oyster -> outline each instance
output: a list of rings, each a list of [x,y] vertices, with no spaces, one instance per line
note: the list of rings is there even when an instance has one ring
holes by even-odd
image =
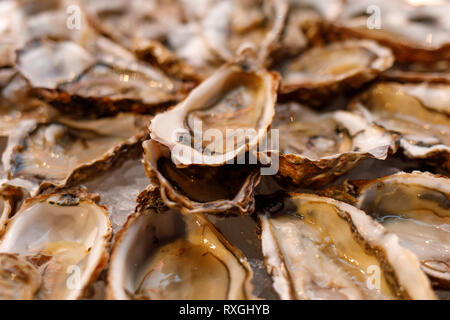
[[[400,172],[396,174],[373,180],[365,180],[351,181],[341,186],[330,188],[327,194],[355,205],[381,223],[384,227],[398,236],[400,240],[400,244],[415,253],[421,262],[422,268],[437,284],[446,287],[450,286],[450,207],[449,203],[450,195],[450,180],[447,178],[417,171],[410,173]]]
[[[362,112],[368,120],[382,126],[388,130],[392,130],[401,134],[400,146],[406,156],[416,159],[425,159],[431,162],[441,164],[445,170],[450,171],[450,122],[449,118],[450,110],[450,84],[403,84],[387,82],[376,84],[351,102],[351,107]]]
[[[367,158],[385,159],[390,153],[394,153],[397,148],[396,137],[377,125],[372,124],[356,113],[345,111],[331,111],[317,112],[297,103],[277,104],[276,113],[272,126],[272,130],[279,130],[279,177],[288,178],[297,185],[317,187],[323,185],[344,174],[354,167],[361,160]]]
[[[4,228],[7,222],[15,213],[18,207],[19,208],[22,201],[28,194],[26,190],[23,188],[9,184],[7,181],[2,181],[0,187],[0,236],[3,234]]]
[[[15,263],[16,267],[12,271],[15,276],[14,280],[6,281],[0,281],[1,288],[0,292],[6,292],[11,287],[24,298],[42,299],[77,299],[82,297],[84,291],[97,277],[106,265],[108,258],[107,247],[111,233],[111,227],[106,209],[96,204],[91,196],[82,190],[66,190],[58,193],[43,195],[27,200],[16,215],[9,222],[5,233],[1,240],[0,246],[2,269],[7,268],[8,264]],[[24,281],[16,270],[26,272],[30,281]],[[12,258],[11,254],[19,255],[19,258]]]
[[[206,13],[202,23],[203,33],[210,48],[224,61],[233,61],[243,46],[251,45],[258,48],[258,59],[262,64],[277,44],[284,25],[288,7],[287,1],[283,0],[271,0],[267,1],[253,0],[240,1],[234,0],[229,1],[219,1]]]
[[[406,82],[412,82],[445,83],[450,83],[450,61],[440,61],[433,63],[428,63],[424,64],[422,63],[408,64],[396,63],[393,67],[382,74],[381,77],[385,80],[390,80]]]
[[[108,298],[113,299],[249,299],[253,297],[251,284],[252,272],[250,267],[242,253],[231,245],[203,215],[184,215],[175,209],[170,209],[153,205],[149,203],[139,205],[135,214],[131,215],[117,238],[112,251],[111,262],[108,273]],[[148,189],[141,194],[140,198],[147,197]]]
[[[177,168],[170,159],[170,154],[167,148],[152,139],[143,143],[144,153],[144,163],[147,174],[154,184],[159,186],[161,198],[168,207],[177,209],[185,213],[212,213],[237,215],[242,214],[251,214],[254,209],[254,189],[261,181],[260,170],[257,166],[233,164],[213,167],[201,166],[190,166],[183,168]]]
[[[143,113],[151,112],[155,107],[163,107],[171,104],[181,99],[185,95],[184,90],[190,88],[191,84],[179,82],[168,77],[161,71],[148,65],[124,58],[108,62],[103,59],[94,57],[87,51],[73,42],[65,41],[60,42],[46,41],[35,41],[19,52],[17,66],[20,71],[30,82],[36,93],[66,114],[72,114],[76,116],[109,116],[122,112],[133,111]],[[123,55],[121,52],[114,55]]]
[[[365,83],[373,79],[379,74],[392,66],[394,60],[392,54],[389,49],[383,47],[371,41],[358,41],[348,40],[348,41],[333,43],[326,46],[313,48],[300,55],[300,57],[286,62],[280,69],[282,77],[282,84],[280,90],[281,94],[293,94],[296,98],[309,103],[320,104],[326,98],[330,98],[333,94],[345,92],[351,89],[356,89],[360,87]]]
[[[282,299],[436,299],[435,295],[427,278],[420,268],[420,264],[415,255],[400,246],[397,236],[389,232],[359,209],[342,202],[332,199],[309,194],[293,194],[268,210],[279,213],[275,215],[261,214],[262,232],[261,236],[263,252],[266,258],[266,266],[274,281],[274,288]]]
[[[146,139],[148,135],[145,128],[149,118],[128,114],[120,114],[112,118],[78,121],[65,118],[59,118],[53,122],[40,124],[33,120],[23,120],[10,137],[7,148],[3,155],[3,163],[9,178],[23,178],[40,184],[39,189],[43,190],[49,187],[62,187],[75,184],[91,177],[93,172],[102,172],[121,162],[125,159],[139,156],[142,150],[140,143]]]
[[[392,49],[397,61],[408,62],[434,62],[438,60],[448,60],[450,56],[450,26],[447,21],[447,14],[450,9],[450,4],[446,3],[414,6],[404,1],[378,0],[353,0],[346,3],[336,22],[322,24],[321,36],[329,39],[338,38],[364,38],[374,40]]]
[[[251,60],[246,59],[224,65],[192,91],[187,98],[171,109],[154,117],[150,126],[151,138],[156,141],[168,147],[172,152],[171,156],[172,160],[177,166],[198,165],[209,165],[213,166],[222,165],[253,148],[257,146],[264,137],[272,121],[276,99],[276,92],[279,80],[277,74],[261,69]]]

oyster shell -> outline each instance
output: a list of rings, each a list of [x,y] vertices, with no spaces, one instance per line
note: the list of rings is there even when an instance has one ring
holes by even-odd
[[[76,116],[110,116],[118,113],[131,111],[143,113],[147,113],[158,107],[163,107],[171,104],[181,99],[185,95],[184,90],[190,88],[191,84],[179,82],[168,77],[160,70],[149,65],[136,62],[128,57],[107,62],[106,59],[96,58],[83,48],[72,42],[35,41],[19,52],[17,66],[20,71],[30,82],[35,92],[51,104],[66,114],[72,114]],[[121,52],[115,55],[123,55]]]
[[[390,50],[379,45],[371,41],[360,41],[348,40],[348,41],[333,43],[323,47],[315,47],[305,52],[297,58],[286,62],[280,69],[282,77],[282,83],[279,91],[283,94],[293,94],[296,98],[309,103],[320,104],[324,99],[329,98],[336,93],[340,93],[359,88],[365,83],[373,79],[379,74],[392,66],[394,59]]]
[[[282,299],[432,299],[436,298],[426,275],[421,271],[419,262],[414,254],[400,246],[397,236],[389,232],[359,209],[342,202],[332,199],[309,194],[298,194],[292,193],[277,206],[280,214],[275,216],[261,215],[262,232],[261,236],[263,252],[266,258],[266,266],[274,281],[274,287]]]
[[[3,234],[5,226],[7,222],[15,213],[18,207],[19,208],[22,201],[28,195],[27,191],[23,188],[9,184],[7,181],[2,181],[0,185],[0,236]]]
[[[421,83],[419,82],[436,83],[450,83],[450,61],[439,61],[435,63],[428,63],[424,64],[420,63],[410,64],[404,64],[398,63],[394,65],[394,67],[388,70],[381,75],[381,79],[391,81],[414,82]]]
[[[394,153],[397,148],[396,137],[380,127],[370,123],[359,114],[341,110],[324,112],[317,112],[297,103],[277,104],[276,113],[272,126],[272,130],[279,130],[279,169],[278,176],[289,179],[297,185],[317,187],[323,185],[344,174],[354,167],[361,160],[367,158],[385,159],[390,153]]]
[[[450,179],[423,172],[415,171],[411,173],[400,172],[396,174],[377,179],[352,181],[340,186],[331,188],[327,191],[327,195],[349,202],[367,213],[380,223],[388,230],[394,233],[399,237],[401,245],[415,253],[421,262],[422,269],[430,276],[434,283],[446,287],[450,286],[450,208],[449,204],[450,194]]]
[[[276,92],[279,80],[277,74],[259,68],[252,60],[244,60],[226,64],[219,69],[190,93],[187,98],[171,109],[154,117],[150,125],[150,133],[152,139],[168,147],[172,152],[171,157],[173,162],[178,166],[186,166],[194,164],[216,166],[224,164],[258,145],[265,135],[272,121],[276,99]]]
[[[425,159],[431,162],[441,164],[445,170],[450,171],[450,122],[449,118],[450,110],[450,85],[444,84],[402,84],[389,82],[376,84],[351,102],[351,107],[362,112],[368,120],[382,126],[387,129],[401,134],[400,146],[406,156],[415,159]]]
[[[327,22],[322,25],[321,37],[329,38],[362,38],[374,40],[392,49],[397,61],[408,62],[434,62],[438,60],[448,60],[450,56],[450,26],[447,21],[447,14],[450,9],[450,4],[446,3],[414,6],[404,1],[376,0],[353,0],[346,3],[341,14],[336,21],[331,23]],[[368,7],[372,9],[368,13]]]
[[[27,298],[42,299],[77,299],[82,297],[84,291],[97,277],[106,265],[108,258],[107,248],[111,232],[111,226],[106,209],[96,204],[91,196],[81,190],[67,190],[56,193],[44,195],[27,200],[16,215],[9,221],[5,234],[1,239],[0,248],[3,257],[5,253],[20,255],[18,267],[31,269],[27,273],[33,276],[33,282],[22,284],[19,276],[11,283],[6,283],[7,289],[11,285],[27,292]],[[4,264],[12,259],[2,260]],[[32,269],[24,260],[32,264]],[[37,279],[40,275],[40,286]],[[0,268],[6,268],[3,263]]]
[[[39,184],[39,190],[43,190],[49,187],[62,187],[75,184],[92,177],[92,172],[102,172],[128,158],[137,157],[142,151],[140,143],[148,137],[145,127],[148,122],[148,118],[129,114],[120,114],[114,117],[79,121],[61,118],[52,122],[40,124],[33,120],[26,120],[21,122],[9,139],[7,148],[3,155],[3,164],[9,178],[23,178]]]
[[[0,88],[0,136],[4,136],[6,137],[13,133],[20,121],[27,119],[34,119],[40,122],[45,122],[57,116],[57,112],[50,106],[44,102],[32,96],[30,92],[30,87],[26,80],[18,73],[14,72],[3,88]]]
[[[203,166],[191,166],[183,168],[177,168],[170,159],[170,154],[168,149],[154,140],[148,140],[143,143],[144,153],[144,163],[147,175],[155,185],[159,185],[160,196],[168,207],[180,210],[184,213],[212,213],[238,215],[252,213],[254,209],[254,190],[261,180],[260,167],[248,165],[236,165],[238,164],[211,167]]]
[[[287,0],[270,0],[266,1],[254,0],[239,1],[235,0],[230,1],[219,1],[206,13],[202,23],[203,33],[210,48],[225,62],[232,61],[243,47],[250,45],[257,48],[258,54],[258,60],[263,64],[271,51],[276,47],[285,22],[288,6]]]
[[[111,256],[111,263],[108,273],[108,298],[113,299],[248,299],[253,298],[251,280],[253,274],[249,265],[242,253],[231,245],[203,215],[184,215],[175,209],[155,206],[148,204],[138,206],[135,214],[131,215],[117,237]],[[140,197],[146,197],[147,188]]]

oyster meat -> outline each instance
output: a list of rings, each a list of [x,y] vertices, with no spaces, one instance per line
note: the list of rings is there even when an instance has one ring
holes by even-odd
[[[293,102],[284,104],[278,104],[276,108],[276,114],[273,121],[272,129],[279,130],[279,176],[289,179],[297,185],[317,187],[323,185],[344,174],[354,167],[361,160],[367,158],[385,159],[388,155],[396,151],[397,146],[395,137],[381,127],[372,124],[356,113],[341,110],[317,112],[305,106]]]
[[[10,271],[14,277],[8,281],[0,281],[1,293],[12,291],[10,298],[49,299],[77,299],[82,297],[85,290],[95,280],[106,265],[108,258],[107,248],[111,233],[111,226],[106,209],[94,203],[95,198],[80,189],[74,189],[51,194],[43,195],[27,200],[18,212],[10,221],[0,244],[0,269],[5,270],[11,265],[15,267]]]
[[[260,216],[262,228],[262,246],[268,272],[272,275],[275,289],[282,299],[436,299],[428,279],[422,271],[415,255],[400,246],[397,236],[389,232],[362,211],[348,204],[331,199],[310,194],[297,194],[293,193],[267,209],[273,214],[266,213]]]
[[[358,88],[392,66],[394,59],[390,50],[379,45],[371,41],[366,41],[348,40],[348,41],[332,43],[324,47],[316,47],[309,50],[294,59],[286,61],[280,68],[282,79],[280,90],[281,94],[293,94],[296,98],[309,103],[319,104],[336,93],[341,93]]]
[[[93,173],[103,172],[127,158],[138,157],[142,151],[140,143],[148,137],[145,126],[148,122],[148,118],[131,114],[120,114],[114,117],[79,121],[61,117],[52,122],[40,124],[33,120],[26,120],[21,122],[9,139],[7,148],[3,155],[3,163],[9,178],[23,178],[40,184],[40,191],[52,186],[61,187],[74,184],[92,177]]]
[[[153,205],[150,201],[138,206],[135,214],[131,215],[116,240],[111,257],[111,263],[108,274],[108,297],[114,299],[248,299],[253,297],[251,284],[252,274],[251,268],[242,253],[230,244],[203,215],[183,215],[178,210]],[[148,188],[140,197],[147,197],[146,193],[152,193]]]
[[[362,112],[368,120],[382,126],[388,130],[399,132],[401,136],[400,146],[406,156],[415,159],[425,159],[431,162],[441,164],[445,170],[450,171],[450,122],[449,118],[450,112],[450,84],[404,84],[388,82],[386,83],[378,83],[362,94],[351,103],[351,107]]]

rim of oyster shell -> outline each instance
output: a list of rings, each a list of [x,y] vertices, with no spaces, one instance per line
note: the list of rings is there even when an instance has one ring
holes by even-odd
[[[277,110],[271,129],[279,129],[279,167],[278,176],[291,179],[294,184],[305,186],[321,186],[344,174],[357,165],[358,162],[366,158],[385,159],[388,155],[397,152],[397,137],[382,128],[369,122],[362,116],[354,112],[340,110],[319,112],[296,103],[277,104]]]
[[[138,205],[134,214],[130,215],[124,226],[118,234],[112,250],[110,266],[108,272],[108,280],[107,295],[109,299],[253,299],[253,288],[251,281],[253,273],[245,257],[237,248],[233,247],[219,231],[201,214],[185,215],[175,209],[171,209],[154,204],[152,200],[146,203],[150,192],[150,197],[158,197],[154,192],[154,187],[150,186],[138,196],[145,202]],[[168,279],[165,275],[171,275]]]
[[[28,196],[27,190],[21,186],[10,184],[8,180],[4,179],[5,180],[0,181],[0,237],[3,234],[6,224],[11,217],[15,214],[15,212],[20,206],[23,199]]]
[[[95,281],[107,264],[109,254],[107,250],[112,233],[111,225],[106,207],[97,204],[96,196],[88,194],[84,189],[68,189],[27,199],[18,212],[9,222],[0,243],[0,253],[18,254],[34,265],[41,276],[42,285],[34,298],[43,299],[80,299],[89,285]]]
[[[212,6],[204,16],[201,23],[203,35],[207,44],[212,51],[225,62],[233,61],[242,49],[249,46],[256,48],[258,59],[261,64],[265,64],[268,55],[277,47],[281,33],[283,29],[288,9],[288,0],[270,0],[264,1],[254,0],[244,1],[232,0],[230,1],[219,1]],[[257,30],[262,27],[264,30]],[[256,6],[251,6],[258,2]]]
[[[392,49],[397,61],[410,62],[420,61],[425,62],[434,62],[438,60],[446,60],[450,58],[450,39],[446,13],[449,7],[448,3],[437,5],[424,5],[416,6],[403,1],[376,0],[350,1],[343,9],[337,20],[333,22],[320,21],[317,27],[319,31],[310,37],[317,42],[324,39],[362,38],[374,40]],[[372,7],[371,16],[372,20],[368,21],[367,12],[368,7]],[[381,29],[373,24],[376,17],[380,19]],[[374,11],[373,6],[377,7],[379,11]],[[372,28],[368,28],[368,23],[372,24]]]
[[[9,178],[22,178],[36,183],[36,189],[29,192],[38,193],[50,187],[59,187],[70,186],[82,181],[89,179],[96,173],[101,173],[129,158],[138,157],[142,151],[141,142],[148,138],[148,133],[145,127],[148,122],[148,118],[132,114],[119,114],[114,117],[91,120],[73,120],[61,117],[50,123],[38,123],[33,120],[22,121],[10,137],[2,159],[5,170]]]
[[[297,97],[310,103],[312,99],[328,96],[339,91],[359,88],[365,83],[373,79],[379,74],[389,68],[393,65],[394,59],[390,49],[380,46],[376,42],[368,40],[346,40],[348,41],[335,42],[322,47],[314,47],[306,51],[298,57],[292,59],[283,66],[280,71],[282,78],[280,93],[285,94],[295,92]]]
[[[410,82],[414,83],[415,82],[422,83],[420,82],[435,83],[450,83],[450,61],[438,61],[434,63],[424,63],[406,64],[396,63],[393,67],[386,71],[380,76],[381,80],[390,81],[398,81],[407,83]]]
[[[273,118],[279,77],[276,73],[268,71],[258,66],[254,61],[245,59],[225,64],[193,90],[189,94],[184,100],[166,112],[156,115],[152,120],[149,127],[151,138],[171,149],[171,159],[178,166],[198,165],[217,166],[222,165],[253,148],[264,138]],[[209,145],[203,135],[214,135],[209,137]],[[218,134],[222,136],[212,141]],[[231,137],[227,131],[232,131]]]
[[[289,199],[279,211],[286,210],[286,214],[272,217],[260,215],[262,227],[262,246],[268,273],[272,275],[274,288],[282,299],[341,299],[345,297],[350,299],[377,298],[436,299],[428,279],[422,271],[416,256],[399,245],[398,237],[385,229],[362,211],[346,203],[311,194],[301,194],[291,193]],[[379,275],[379,284],[372,280],[375,274]]]
[[[17,68],[30,83],[33,93],[42,98],[64,113],[83,117],[87,116],[92,117],[109,116],[122,112],[132,112],[145,113],[154,112],[173,104],[185,97],[186,91],[193,86],[193,82],[183,82],[168,76],[158,68],[138,61],[128,52],[119,52],[122,48],[117,48],[103,39],[96,40],[94,52],[101,51],[100,57],[92,55],[86,49],[71,41],[54,41],[45,39],[30,42],[25,47],[18,51],[17,62]]]
[[[414,171],[410,173],[401,172],[374,180],[349,182],[350,185],[355,185],[356,189],[353,202],[359,208],[381,223],[384,227],[398,236],[402,245],[417,255],[421,263],[422,269],[436,282],[440,285],[446,287],[450,287],[450,231],[448,227],[450,223],[450,179],[425,172]]]
[[[236,215],[251,214],[254,210],[255,203],[254,194],[256,186],[261,182],[260,167],[229,165],[219,167],[191,166],[184,168],[178,168],[170,161],[170,151],[165,147],[152,139],[143,142],[144,156],[143,162],[146,172],[152,183],[159,186],[160,195],[166,205],[171,208],[177,209],[187,214],[203,213]],[[226,180],[233,181],[227,185]]]
[[[391,82],[382,82],[374,85],[351,102],[350,108],[361,112],[367,120],[382,126],[387,130],[400,133],[400,146],[406,156],[413,159],[423,159],[442,164],[445,170],[450,171],[450,123],[448,119],[450,112],[448,101],[450,101],[450,84],[406,84]],[[404,108],[405,104],[409,108]]]

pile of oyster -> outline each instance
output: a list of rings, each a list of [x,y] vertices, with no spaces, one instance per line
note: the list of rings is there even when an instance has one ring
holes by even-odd
[[[363,0],[148,0],[39,0],[0,1],[0,129],[2,156],[0,191],[0,299],[450,299],[450,46],[449,1]]]

